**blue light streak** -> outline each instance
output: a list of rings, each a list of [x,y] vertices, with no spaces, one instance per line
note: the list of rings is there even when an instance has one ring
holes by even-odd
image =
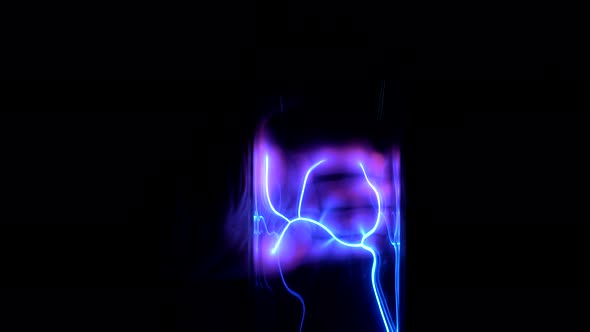
[[[389,325],[389,321],[383,309],[381,302],[381,297],[378,291],[377,292],[376,280],[375,276],[377,263],[377,256],[374,250],[370,247],[363,244],[362,248],[368,251],[372,254],[373,258],[373,262],[371,272],[371,279],[372,285],[377,303],[380,311],[381,316],[383,320],[386,331],[389,332],[390,330]]]
[[[305,191],[306,186],[308,178],[312,171],[317,167],[324,162],[325,162],[325,160],[321,160],[312,166],[310,168],[306,173],[303,183],[302,187],[299,201],[298,206],[298,217],[301,217],[301,208]]]
[[[393,178],[396,201],[395,218],[394,217],[395,225],[394,238],[395,264],[395,287],[396,315],[396,325],[399,330],[399,299],[400,279],[399,281],[400,268],[401,250],[400,243],[401,224],[400,213],[401,195],[400,191],[399,171],[399,167],[395,166],[394,171]]]
[[[287,291],[299,300],[302,306],[302,316],[300,324],[300,329],[298,330],[302,331],[305,316],[306,310],[305,302],[304,301],[301,295],[294,291],[288,286],[283,274],[280,262],[280,257],[278,257],[278,263],[279,273],[282,281]]]
[[[267,200],[268,203],[270,208],[275,214],[283,219],[289,223],[289,219],[276,210],[273,205],[270,198],[269,190],[268,186],[269,166],[269,157],[267,154],[265,157],[265,189]]]
[[[394,324],[389,316],[386,302],[382,295],[382,289],[376,277],[376,273],[378,268],[378,256],[373,248],[365,244],[366,240],[377,231],[382,214],[381,209],[381,200],[379,192],[369,179],[362,163],[358,164],[360,167],[367,183],[374,192],[377,199],[377,214],[374,226],[368,232],[363,234],[360,243],[355,243],[347,242],[340,239],[325,225],[311,218],[301,217],[301,209],[308,178],[313,170],[327,160],[322,160],[312,165],[307,171],[303,182],[298,204],[297,217],[293,219],[288,218],[275,209],[270,198],[268,179],[269,175],[269,156],[265,155],[265,187],[267,202],[271,210],[279,217],[288,222],[278,237],[277,241],[271,252],[272,256],[277,254],[279,271],[282,281],[287,291],[295,297],[301,302],[303,311],[300,326],[300,332],[302,329],[306,310],[305,303],[301,295],[294,291],[288,286],[281,269],[279,248],[286,233],[290,226],[296,222],[306,222],[319,227],[331,236],[331,241],[335,241],[346,246],[356,248],[361,248],[371,253],[373,259],[371,271],[371,281],[374,294],[386,332],[397,331],[396,326],[399,326],[399,282],[398,278],[399,272],[399,208],[397,208],[395,221],[396,225],[393,245],[395,252],[396,259],[395,263],[396,315],[396,323]],[[265,229],[268,235],[268,228]],[[396,194],[398,189],[396,185]],[[273,232],[275,236],[278,233]]]
[[[381,205],[380,196],[377,190],[371,183],[368,178],[365,170],[362,164],[363,163],[359,163],[360,168],[361,168],[365,178],[368,184],[375,193],[377,198],[378,206],[376,221],[374,226],[369,232],[364,235],[363,236],[361,242],[362,243],[377,230],[379,224],[381,213]]]

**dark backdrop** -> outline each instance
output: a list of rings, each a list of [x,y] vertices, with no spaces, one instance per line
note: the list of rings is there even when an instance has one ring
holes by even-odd
[[[0,114],[4,195],[0,222],[2,331],[23,331],[41,328],[69,331],[222,331],[237,325],[246,330],[254,320],[242,247],[224,237],[223,221],[240,176],[242,157],[260,113],[278,105],[282,95],[287,104],[335,106],[348,113],[362,106],[375,113],[379,81],[328,82],[226,81],[187,83],[86,83],[16,84],[3,90],[5,113]],[[585,266],[588,259],[587,164],[588,123],[581,111],[588,108],[586,84],[560,81],[450,81],[388,80],[386,86],[383,126],[400,142],[405,173],[407,240],[407,331],[565,331],[586,330],[590,276]]]

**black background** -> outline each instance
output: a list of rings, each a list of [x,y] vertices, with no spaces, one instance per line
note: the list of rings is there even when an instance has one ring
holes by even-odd
[[[584,10],[570,6],[438,2],[387,3],[275,3],[203,3],[80,4],[18,2],[3,10],[1,78],[32,79],[114,79],[192,78],[194,82],[10,82],[2,87],[0,125],[3,194],[0,221],[0,330],[7,331],[50,329],[69,331],[216,331],[252,327],[254,314],[244,266],[243,246],[224,237],[223,222],[240,177],[241,159],[260,113],[275,105],[279,96],[305,96],[305,106],[345,113],[365,107],[374,112],[380,78],[386,77],[385,119],[379,127],[401,141],[407,200],[407,331],[586,331],[590,274],[585,270],[588,259],[588,119],[588,83],[566,79],[588,79]]]
[[[3,36],[4,60],[0,69],[0,78],[33,79],[162,79],[179,78],[189,79],[282,78],[366,78],[399,77],[427,79],[587,79],[589,71],[585,42],[588,25],[583,8],[572,3],[551,4],[400,1],[383,3],[376,1],[347,3],[331,1],[259,1],[255,3],[218,1],[205,3],[183,2],[162,3],[125,1],[113,3],[59,3],[33,4],[18,2],[4,5]]]
[[[223,227],[230,197],[235,197],[242,159],[260,113],[278,105],[279,96],[288,96],[284,104],[297,104],[295,96],[303,97],[304,105],[332,106],[347,114],[365,106],[369,115],[376,114],[379,81],[265,81],[206,81],[182,83],[59,83],[15,84],[3,90],[8,111],[1,115],[3,211],[0,226],[2,331],[21,331],[42,328],[70,331],[214,331],[252,327],[254,314],[242,246],[226,239]],[[407,239],[407,331],[451,330],[456,331],[578,331],[587,329],[588,289],[588,165],[587,160],[588,123],[582,111],[588,108],[587,86],[579,82],[536,80],[474,81],[406,80],[387,80],[382,127],[391,128],[401,145],[405,175]]]
[[[244,330],[254,324],[253,302],[249,292],[242,243],[227,240],[222,224],[239,180],[243,154],[260,113],[276,106],[280,95],[295,106],[303,95],[305,108],[332,109],[341,114],[364,108],[375,113],[380,78],[388,78],[381,131],[401,141],[407,204],[407,331],[586,331],[590,274],[585,270],[588,259],[588,119],[588,83],[566,79],[588,79],[584,10],[570,6],[438,2],[387,3],[275,3],[174,3],[108,4],[16,3],[3,10],[1,78],[32,79],[118,79],[189,78],[201,81],[34,82],[2,85],[0,125],[3,194],[0,221],[0,330],[55,329],[65,331],[199,331]]]

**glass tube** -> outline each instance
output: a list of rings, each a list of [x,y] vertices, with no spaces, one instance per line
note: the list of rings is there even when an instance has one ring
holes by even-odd
[[[257,331],[376,331],[403,332],[404,299],[404,233],[402,207],[402,185],[399,148],[390,142],[371,143],[371,139],[333,140],[328,137],[298,146],[287,144],[276,136],[277,129],[265,125],[257,132],[252,151],[252,193],[253,197],[250,242],[252,277]],[[292,135],[282,124],[277,132]]]

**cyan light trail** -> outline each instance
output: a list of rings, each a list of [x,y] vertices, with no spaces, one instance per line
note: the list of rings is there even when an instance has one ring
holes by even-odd
[[[396,324],[394,324],[388,314],[387,305],[383,296],[380,284],[376,277],[378,266],[378,256],[373,248],[365,244],[366,239],[375,233],[378,229],[382,214],[381,209],[381,198],[379,192],[369,179],[362,163],[358,162],[367,183],[374,192],[377,199],[377,215],[374,226],[367,233],[363,234],[361,241],[357,243],[346,242],[340,239],[326,226],[320,222],[306,217],[301,217],[301,208],[307,182],[312,171],[327,160],[322,160],[316,163],[309,168],[305,175],[299,199],[297,214],[296,218],[290,219],[285,216],[275,209],[270,198],[269,187],[268,181],[270,164],[268,154],[265,157],[265,193],[268,205],[275,215],[286,221],[286,225],[278,236],[278,240],[271,250],[271,254],[279,256],[278,258],[279,271],[282,281],[288,292],[298,299],[302,305],[302,317],[300,325],[300,332],[302,329],[306,310],[305,303],[301,295],[290,288],[285,281],[280,264],[280,253],[279,249],[285,234],[292,224],[296,222],[305,222],[315,225],[319,227],[329,234],[332,239],[341,244],[350,247],[361,248],[371,253],[373,260],[371,271],[371,281],[377,305],[382,318],[384,327],[387,332],[397,332],[396,326],[399,326],[397,314],[396,315]],[[399,271],[399,224],[396,223],[396,235],[393,243],[396,254],[396,260],[395,264],[396,272],[395,280],[396,292],[396,313],[398,313],[399,297],[398,293],[399,287],[398,275]],[[397,213],[397,218],[396,222],[400,220]]]

